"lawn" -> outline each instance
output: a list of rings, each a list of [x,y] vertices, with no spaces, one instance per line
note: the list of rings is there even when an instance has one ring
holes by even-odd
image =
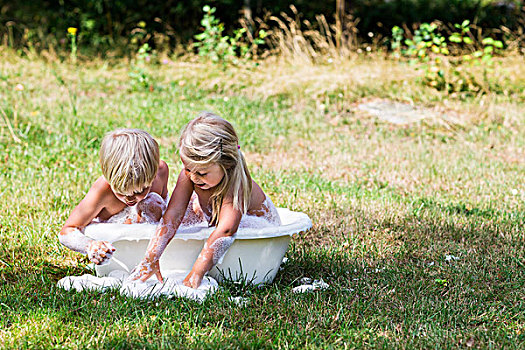
[[[129,62],[95,60],[74,65],[44,58],[22,58],[0,47],[0,298],[0,346],[6,348],[387,348],[525,348],[525,90],[525,67],[522,56],[499,57],[491,73],[500,88],[495,93],[450,95],[420,83],[424,72],[404,62],[373,54],[354,59],[315,65],[272,60],[226,68],[190,60],[168,60],[147,66],[144,71],[152,88],[145,88],[128,73],[133,70]],[[314,223],[311,231],[293,238],[286,261],[273,284],[260,288],[226,282],[218,292],[201,304],[185,299],[134,300],[117,293],[69,292],[56,288],[56,282],[66,275],[91,273],[86,258],[61,246],[56,236],[67,217],[101,172],[98,163],[98,151],[103,134],[120,126],[146,129],[160,142],[161,156],[171,168],[169,191],[173,189],[180,164],[176,146],[181,127],[203,110],[213,111],[234,123],[253,177],[278,206],[307,213]],[[420,109],[420,120],[395,124],[364,111],[359,105],[373,101],[398,101]],[[302,277],[322,279],[331,286],[325,290],[302,294],[291,292]],[[245,306],[230,301],[230,295],[249,298]],[[479,74],[479,67],[472,67],[473,74]]]

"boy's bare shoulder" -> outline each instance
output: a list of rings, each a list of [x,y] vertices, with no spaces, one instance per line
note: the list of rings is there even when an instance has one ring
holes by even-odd
[[[114,196],[113,192],[110,185],[104,177],[105,176],[100,176],[94,183],[90,189],[88,193],[88,195],[92,196],[94,198],[98,199],[99,201],[103,201],[112,199]]]
[[[165,161],[161,160],[159,162],[158,175],[162,177],[168,177],[169,173],[169,169],[167,164]]]

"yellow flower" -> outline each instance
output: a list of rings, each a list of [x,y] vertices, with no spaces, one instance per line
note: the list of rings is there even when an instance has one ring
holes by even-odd
[[[74,27],[69,27],[67,30],[67,32],[71,35],[75,36],[77,32],[78,29]]]

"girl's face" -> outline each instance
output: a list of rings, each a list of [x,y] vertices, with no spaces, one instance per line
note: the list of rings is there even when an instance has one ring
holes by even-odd
[[[132,206],[135,205],[146,197],[149,193],[151,189],[151,186],[147,186],[140,190],[136,191],[130,194],[122,194],[118,193],[115,191],[113,191],[115,195],[120,201],[124,203],[128,206]]]
[[[207,166],[198,166],[200,167],[193,166],[183,160],[186,176],[194,183],[194,185],[201,189],[206,190],[213,188],[219,184],[222,180],[225,174],[221,167],[217,164],[213,163]]]

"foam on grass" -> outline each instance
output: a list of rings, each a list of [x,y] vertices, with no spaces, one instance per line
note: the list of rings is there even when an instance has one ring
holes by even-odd
[[[107,277],[97,277],[87,274],[80,276],[67,276],[58,281],[58,286],[67,290],[76,290],[77,292],[88,291],[97,291],[104,292],[113,289],[119,289],[120,293],[123,295],[135,298],[153,298],[162,296],[173,297],[184,297],[201,302],[208,296],[214,293],[218,287],[217,281],[206,275],[197,289],[190,288],[183,285],[183,281],[187,273],[185,272],[177,272],[169,273],[164,276],[164,284],[153,278],[151,278],[144,282],[138,281],[127,281],[128,274],[123,271],[114,271]]]

